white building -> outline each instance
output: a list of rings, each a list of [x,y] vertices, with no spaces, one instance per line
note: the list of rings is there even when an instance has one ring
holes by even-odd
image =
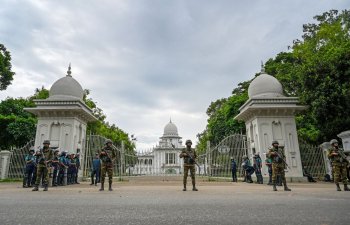
[[[286,174],[286,177],[294,180],[303,179],[301,159],[294,113],[307,108],[304,106],[298,105],[298,97],[288,97],[284,96],[281,83],[274,77],[265,73],[264,69],[262,69],[261,74],[254,79],[251,83],[248,90],[249,99],[247,101],[240,109],[240,113],[234,118],[236,119],[245,121],[248,144],[249,157],[251,158],[254,153],[259,152],[262,160],[265,160],[267,151],[273,140],[277,140],[281,146],[284,146],[286,160],[290,168]],[[267,171],[267,167],[263,169]],[[263,174],[268,174],[267,172]]]
[[[43,140],[50,140],[52,148],[58,148],[62,151],[66,151],[70,153],[75,153],[80,152],[81,165],[84,165],[85,147],[87,123],[96,120],[92,113],[92,111],[83,101],[84,91],[81,85],[71,75],[71,68],[70,65],[66,75],[55,82],[51,87],[49,93],[49,98],[45,99],[38,99],[34,100],[36,107],[32,108],[25,108],[25,110],[34,114],[37,115],[38,120],[35,141],[35,148],[42,147]],[[83,174],[79,174],[80,178]],[[80,170],[81,173],[84,170]]]
[[[175,124],[171,121],[165,126],[163,135],[160,139],[159,143],[151,152],[138,154],[138,162],[134,169],[134,175],[150,175],[173,174],[178,174],[182,173],[183,169],[183,160],[179,158],[180,153],[185,146],[182,145],[182,138],[178,134],[178,130]]]

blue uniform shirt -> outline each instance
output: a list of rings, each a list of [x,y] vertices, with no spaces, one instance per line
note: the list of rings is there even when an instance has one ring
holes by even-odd
[[[93,167],[93,170],[99,170],[100,169],[100,165],[101,165],[100,159],[97,159],[95,158],[92,163]]]

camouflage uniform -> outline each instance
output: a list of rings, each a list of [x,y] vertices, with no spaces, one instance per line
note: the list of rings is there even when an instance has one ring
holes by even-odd
[[[116,159],[116,149],[112,146],[114,145],[108,146],[108,143],[113,143],[109,140],[106,141],[106,146],[101,150],[99,155],[102,162],[101,167],[101,186],[100,191],[103,191],[104,189],[104,185],[106,173],[107,172],[109,179],[109,190],[112,191],[112,180],[113,176],[114,162]]]
[[[193,191],[198,191],[198,190],[195,185],[195,161],[197,157],[196,151],[190,147],[192,143],[191,140],[187,140],[186,143],[187,148],[183,149],[181,153],[180,154],[180,158],[184,158],[184,171],[183,184],[184,186],[183,191],[186,191],[186,187],[188,174],[188,171],[190,171],[191,179],[192,179]]]
[[[334,140],[331,140],[332,147],[328,151],[328,157],[331,162],[333,172],[334,176],[334,181],[337,187],[337,190],[340,191],[339,183],[342,179],[342,181],[344,185],[344,190],[349,192],[349,188],[347,186],[347,167],[349,164],[348,160],[347,160],[345,155],[343,149],[339,148],[337,140],[333,139]]]
[[[283,151],[279,146],[278,148],[278,143],[277,141],[273,141],[272,143],[273,147],[269,149],[267,156],[269,158],[272,160],[272,178],[273,190],[276,191],[277,191],[276,184],[276,178],[278,175],[280,176],[284,186],[284,190],[286,191],[290,191],[290,190],[287,186],[285,177],[285,173],[284,171],[286,166],[285,161],[285,156]]]
[[[49,146],[45,147],[45,145],[43,149],[41,149],[41,154],[38,158],[37,173],[35,186],[33,190],[34,191],[38,191],[38,188],[40,181],[42,175],[43,177],[44,192],[48,190],[49,174],[49,167],[48,162],[49,164],[52,160],[54,155],[53,156],[53,152]],[[44,145],[51,143],[48,141],[44,141]]]

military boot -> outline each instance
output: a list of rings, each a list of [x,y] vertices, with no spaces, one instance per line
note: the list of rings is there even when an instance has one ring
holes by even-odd
[[[89,185],[94,185],[94,179],[92,175],[91,180],[91,184]]]
[[[184,191],[188,190],[186,188],[186,184],[184,184],[183,192]]]
[[[44,187],[44,190],[42,191],[48,191],[48,187],[47,183]]]
[[[291,191],[291,189],[286,186],[288,185],[284,185],[284,191]]]
[[[277,183],[273,183],[273,191],[277,191],[276,184]]]
[[[192,185],[193,185],[192,191],[198,191],[198,190],[195,186],[195,181],[192,181]]]
[[[35,185],[33,189],[31,190],[34,191],[39,191],[38,185]]]
[[[348,184],[344,184],[344,191],[350,191],[350,190],[347,185]]]
[[[337,185],[336,183],[337,191],[341,191],[341,189],[338,183]]]
[[[113,191],[112,186],[112,181],[109,181],[109,191]]]
[[[99,191],[104,191],[104,182],[101,182],[101,189],[100,187]]]

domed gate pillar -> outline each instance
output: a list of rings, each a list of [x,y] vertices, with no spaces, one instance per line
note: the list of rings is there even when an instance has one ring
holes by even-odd
[[[286,157],[286,161],[290,167],[286,175],[287,178],[295,180],[304,180],[303,176],[299,146],[294,113],[306,108],[307,107],[298,105],[298,97],[285,97],[283,91],[281,83],[274,77],[265,73],[264,69],[262,69],[261,74],[254,79],[251,83],[248,90],[249,98],[247,102],[240,108],[240,113],[234,119],[245,121],[247,134],[249,157],[251,158],[254,153],[259,152],[263,162],[266,158],[266,154],[273,140],[277,140],[284,149]],[[267,167],[263,165],[264,177],[268,177]]]

